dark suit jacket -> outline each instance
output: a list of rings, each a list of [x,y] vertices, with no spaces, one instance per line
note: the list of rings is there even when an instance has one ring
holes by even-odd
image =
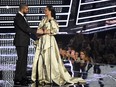
[[[36,34],[36,30],[32,29],[31,30],[27,22],[21,14],[17,13],[15,18],[14,19],[14,25],[16,33],[15,36],[14,41],[14,45],[17,46],[28,46],[30,42],[30,33],[35,34]]]

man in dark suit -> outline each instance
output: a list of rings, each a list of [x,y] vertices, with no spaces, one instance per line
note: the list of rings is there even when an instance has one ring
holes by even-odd
[[[17,61],[15,75],[14,80],[14,84],[17,85],[27,85],[27,80],[26,76],[27,64],[28,48],[28,46],[30,42],[30,33],[35,34],[39,34],[43,33],[43,32],[35,30],[36,29],[30,29],[30,28],[24,15],[28,13],[28,6],[24,4],[22,4],[21,6],[20,4],[19,10],[18,14],[17,12],[15,19],[14,17],[14,25],[16,33],[15,36],[14,40],[14,44],[16,48],[18,59]]]

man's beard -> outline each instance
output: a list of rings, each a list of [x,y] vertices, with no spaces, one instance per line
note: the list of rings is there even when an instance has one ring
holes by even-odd
[[[24,16],[25,15],[29,12],[23,12]]]
[[[24,13],[25,18],[26,17],[26,13]]]
[[[23,14],[25,15],[28,14],[24,12]]]

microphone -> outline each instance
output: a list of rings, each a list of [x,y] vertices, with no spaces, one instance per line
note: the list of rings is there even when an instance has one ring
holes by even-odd
[[[43,24],[42,28],[43,32],[45,32],[47,27],[46,28],[46,24]]]
[[[45,31],[45,24],[42,26],[42,30]]]

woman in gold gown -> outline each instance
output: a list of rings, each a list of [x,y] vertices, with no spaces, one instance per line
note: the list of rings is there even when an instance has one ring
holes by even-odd
[[[55,19],[55,12],[52,6],[47,6],[44,11],[45,15],[45,18],[43,18],[39,25],[38,30],[38,31],[43,32],[43,35],[39,37],[38,43],[36,49],[34,60],[33,62],[32,73],[31,79],[34,81],[36,81],[36,76],[38,76],[38,79],[39,83],[43,82],[47,83],[51,83],[53,80],[56,84],[60,85],[64,85],[66,82],[71,83],[76,83],[80,82],[81,83],[86,83],[84,82],[86,81],[81,78],[74,78],[70,76],[70,75],[64,66],[62,61],[60,55],[56,40],[55,39],[54,35],[56,35],[59,30],[59,28],[58,24]],[[38,70],[38,74],[37,75],[36,70]]]

